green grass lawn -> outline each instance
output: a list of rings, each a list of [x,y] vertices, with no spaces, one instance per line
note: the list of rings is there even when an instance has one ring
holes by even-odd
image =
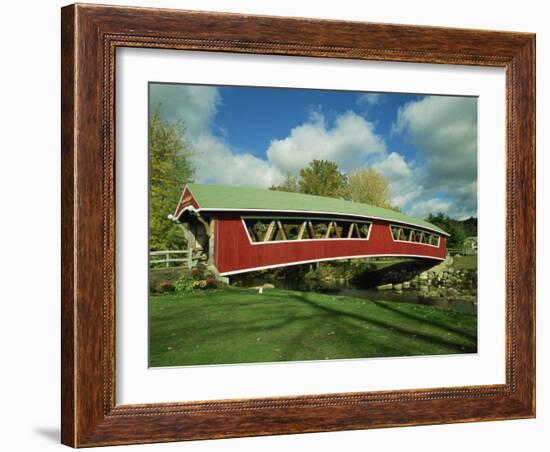
[[[477,255],[470,256],[453,256],[453,262],[452,267],[456,269],[475,270],[477,269]]]
[[[259,294],[257,290],[228,288],[224,289],[155,295],[150,296],[150,366],[200,365],[210,364],[310,360],[468,353],[476,352],[477,320],[474,316],[425,305],[363,300],[358,298],[271,289]]]

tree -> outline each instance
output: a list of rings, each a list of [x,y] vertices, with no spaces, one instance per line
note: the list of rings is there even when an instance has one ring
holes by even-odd
[[[450,236],[447,240],[447,248],[461,248],[465,239],[468,235],[463,221],[453,219],[441,212],[434,214],[430,214],[425,220],[439,227],[450,234]],[[477,235],[477,219],[472,218],[466,221],[471,223],[475,222],[475,229],[472,229],[470,235]]]
[[[464,227],[460,222],[451,222],[447,231],[450,235],[448,239],[448,248],[459,248],[464,245],[464,241],[467,237],[465,232]]]
[[[385,208],[392,208],[389,197],[389,180],[374,168],[367,168],[348,174],[348,187],[349,199],[352,201],[369,204]]]
[[[337,198],[342,198],[346,197],[347,187],[347,179],[346,175],[340,172],[336,163],[324,160],[312,160],[307,167],[300,170],[300,178],[298,182],[300,188],[300,192],[309,194]]]
[[[274,186],[270,187],[270,190],[278,191],[293,192],[300,192],[300,187],[299,182],[297,177],[293,176],[289,173],[281,184]]]
[[[149,175],[149,240],[150,250],[175,249],[183,248],[186,242],[182,229],[167,219],[168,215],[174,212],[185,184],[193,181],[194,171],[189,160],[192,153],[183,139],[185,128],[181,120],[170,124],[160,119],[160,106],[152,113],[149,123],[149,156],[150,160]]]

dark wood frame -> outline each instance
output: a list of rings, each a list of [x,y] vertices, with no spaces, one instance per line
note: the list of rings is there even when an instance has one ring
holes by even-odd
[[[534,34],[287,18],[86,5],[71,5],[62,9],[62,415],[62,443],[75,447],[338,430],[535,417],[535,38]],[[498,385],[235,400],[193,403],[189,402],[122,406],[115,404],[114,320],[115,316],[115,197],[114,88],[115,48],[124,46],[413,62],[505,67],[506,71],[507,144],[506,142],[506,384]]]

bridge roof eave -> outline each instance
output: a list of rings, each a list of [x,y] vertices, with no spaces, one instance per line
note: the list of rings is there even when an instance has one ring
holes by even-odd
[[[306,218],[310,215],[315,215],[328,217],[332,218],[337,217],[344,217],[350,219],[360,219],[366,221],[379,220],[394,225],[425,230],[429,231],[449,237],[448,233],[435,227],[426,226],[388,218],[369,215],[365,215],[337,212],[302,210],[283,210],[261,209],[229,208],[200,208],[193,211],[214,214],[217,212],[233,212],[243,214],[252,214],[255,216],[268,216],[290,214],[293,216],[299,215]]]
[[[365,204],[337,199],[299,193],[293,193],[261,189],[200,184],[187,184],[183,190],[190,194],[197,205],[197,211],[212,212],[242,212],[267,213],[287,213],[307,215],[316,215],[339,216],[380,220],[398,224],[432,231],[447,236],[451,236],[447,232],[429,222],[393,210]]]

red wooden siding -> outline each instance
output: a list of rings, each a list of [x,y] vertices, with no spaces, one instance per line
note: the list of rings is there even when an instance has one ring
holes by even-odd
[[[419,243],[397,242],[393,240],[388,222],[378,221],[373,221],[369,239],[351,239],[292,241],[279,243],[275,242],[251,244],[242,221],[240,217],[226,217],[217,219],[215,257],[216,267],[221,274],[225,274],[267,267],[283,266],[293,263],[344,258],[356,256],[383,255],[393,255],[414,256],[438,259],[445,259],[445,236],[441,236],[439,247]]]

